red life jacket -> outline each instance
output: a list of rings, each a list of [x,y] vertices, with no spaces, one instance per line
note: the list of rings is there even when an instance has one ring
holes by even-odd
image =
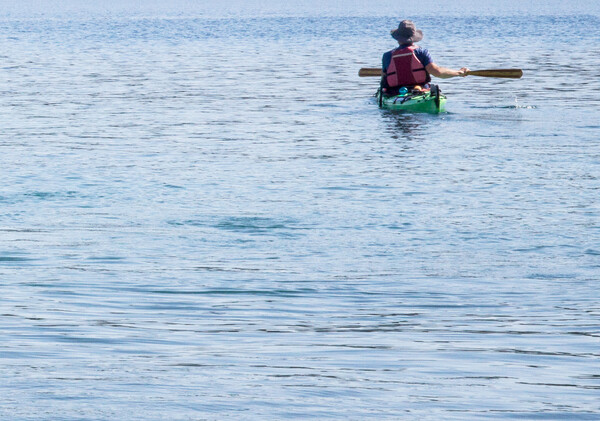
[[[410,46],[392,51],[392,59],[386,71],[386,81],[389,88],[404,86],[413,86],[427,83],[431,80],[429,75],[420,61],[414,53],[416,46],[410,44]]]

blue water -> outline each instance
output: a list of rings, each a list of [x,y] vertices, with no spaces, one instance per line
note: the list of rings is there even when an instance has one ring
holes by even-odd
[[[1,2],[0,32],[0,420],[410,419],[433,420],[528,419],[600,419],[600,136],[600,8],[596,2],[479,2],[460,0],[444,7],[425,1],[422,14],[407,15],[395,2],[323,1],[142,2],[105,0],[93,5],[82,2]],[[437,81],[448,97],[447,113],[439,116],[398,114],[379,110],[373,97],[378,80],[357,77],[358,68],[379,66],[381,53],[395,46],[388,32],[404,17],[413,18],[426,34],[422,43],[440,65],[475,69],[517,67],[525,70],[523,80],[468,78]]]

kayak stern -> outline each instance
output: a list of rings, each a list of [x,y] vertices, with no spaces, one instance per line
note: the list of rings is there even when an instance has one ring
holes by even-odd
[[[377,99],[381,108],[396,111],[423,113],[437,114],[445,111],[446,96],[441,94],[438,90],[433,89],[432,91],[426,91],[414,93],[409,93],[393,96],[388,96],[382,95],[380,91],[377,92]]]

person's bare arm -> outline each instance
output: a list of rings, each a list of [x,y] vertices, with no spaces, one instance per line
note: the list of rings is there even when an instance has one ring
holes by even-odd
[[[436,65],[435,63],[430,63],[426,66],[426,70],[433,76],[445,79],[454,77],[459,76],[463,77],[467,76],[468,68],[464,67],[459,70],[455,70]]]

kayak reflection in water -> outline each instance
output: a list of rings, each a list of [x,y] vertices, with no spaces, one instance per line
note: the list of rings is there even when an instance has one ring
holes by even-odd
[[[444,79],[458,76],[465,77],[469,69],[464,67],[459,70],[454,70],[436,65],[427,49],[418,46],[414,44],[423,39],[423,32],[417,29],[415,24],[409,20],[402,20],[397,29],[391,31],[391,36],[398,41],[399,47],[384,54],[382,60],[382,67],[383,73],[381,81],[381,92],[387,96],[398,95],[401,91],[429,90],[429,84],[432,75]]]

